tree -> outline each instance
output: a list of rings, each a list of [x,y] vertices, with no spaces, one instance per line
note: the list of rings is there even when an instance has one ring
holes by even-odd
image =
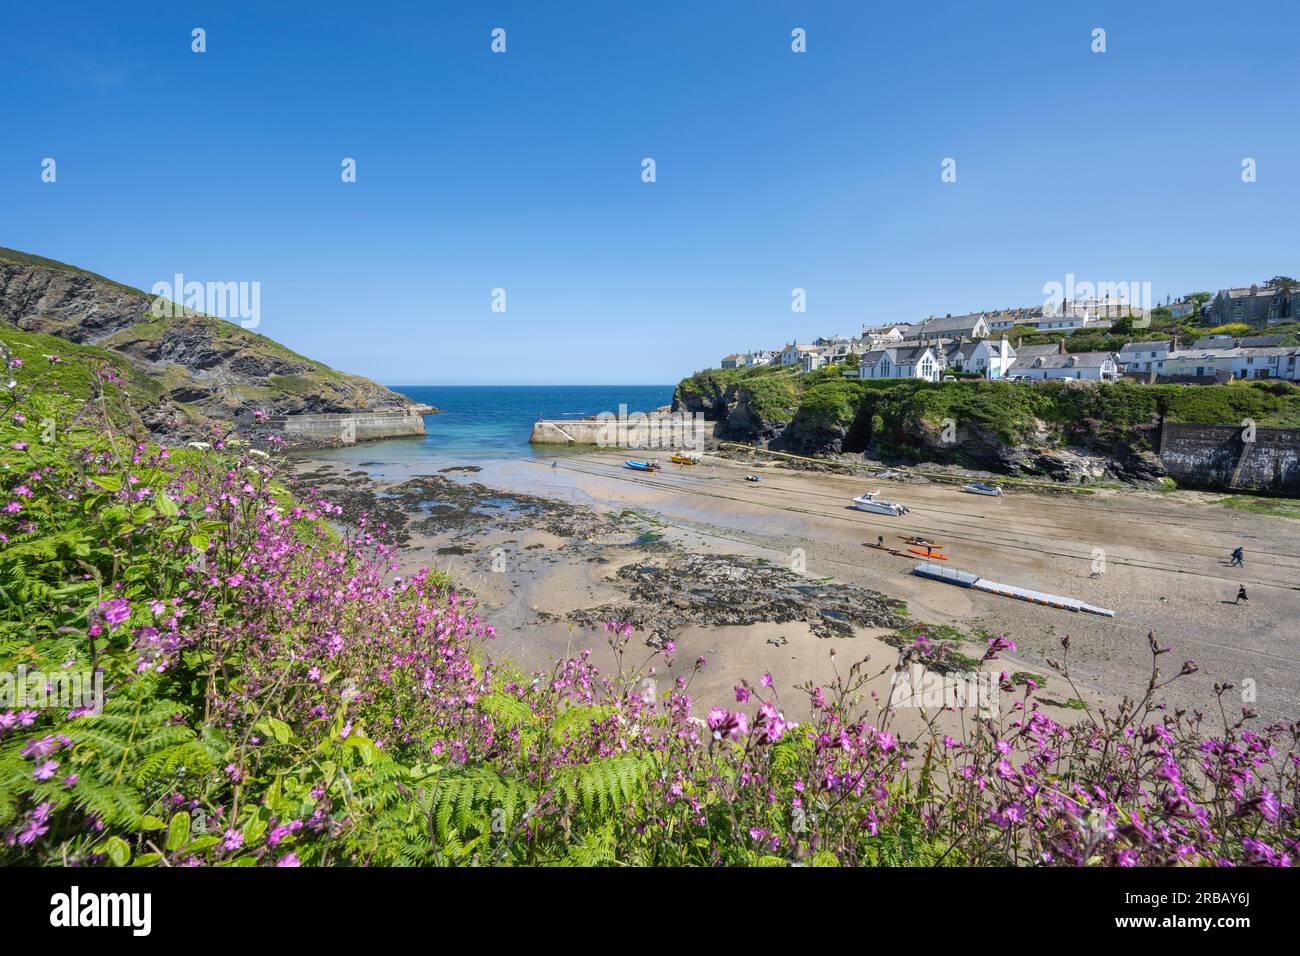
[[[847,368],[854,369],[860,367],[860,357],[857,353],[851,352],[845,357],[844,366]]]

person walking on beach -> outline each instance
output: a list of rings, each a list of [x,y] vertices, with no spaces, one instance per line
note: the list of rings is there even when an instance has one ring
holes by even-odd
[[[1248,604],[1248,597],[1244,585],[1240,585],[1239,588],[1236,599],[1233,603],[1235,604],[1239,604],[1244,601]]]
[[[1231,557],[1230,566],[1244,567],[1244,554],[1242,546],[1239,546],[1232,552]]]

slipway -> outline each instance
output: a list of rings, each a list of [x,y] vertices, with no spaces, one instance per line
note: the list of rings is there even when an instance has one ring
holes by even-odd
[[[1108,617],[1116,616],[1113,610],[1091,605],[1072,597],[1062,596],[987,580],[974,573],[926,562],[917,565],[912,571],[916,575],[962,587],[974,589],[1035,604],[1073,611],[1090,613]]]

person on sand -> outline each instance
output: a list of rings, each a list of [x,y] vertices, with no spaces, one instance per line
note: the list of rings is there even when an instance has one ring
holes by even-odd
[[[1244,567],[1244,554],[1242,546],[1239,546],[1232,552],[1231,557],[1230,566]]]
[[[1240,585],[1236,598],[1233,603],[1238,604],[1244,601],[1248,603],[1248,597],[1244,585]]]
[[[879,535],[877,541],[877,547],[883,549],[884,547],[884,540],[883,535]]]

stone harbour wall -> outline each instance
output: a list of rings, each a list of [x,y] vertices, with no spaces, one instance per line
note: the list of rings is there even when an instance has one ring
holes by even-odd
[[[267,423],[270,428],[280,432],[292,444],[314,444],[331,445],[398,437],[421,436],[427,434],[423,416],[414,410],[376,410],[347,413],[272,416]]]
[[[1161,435],[1160,457],[1169,476],[1184,486],[1221,490],[1250,490],[1292,494],[1300,493],[1300,429],[1256,428],[1253,442],[1244,441],[1245,428],[1235,425],[1199,425],[1164,423]]]
[[[534,423],[530,440],[534,444],[587,445],[635,450],[674,449],[701,449],[713,435],[714,423],[705,421],[702,416],[633,416],[623,420],[611,419],[565,420],[540,420]]]

